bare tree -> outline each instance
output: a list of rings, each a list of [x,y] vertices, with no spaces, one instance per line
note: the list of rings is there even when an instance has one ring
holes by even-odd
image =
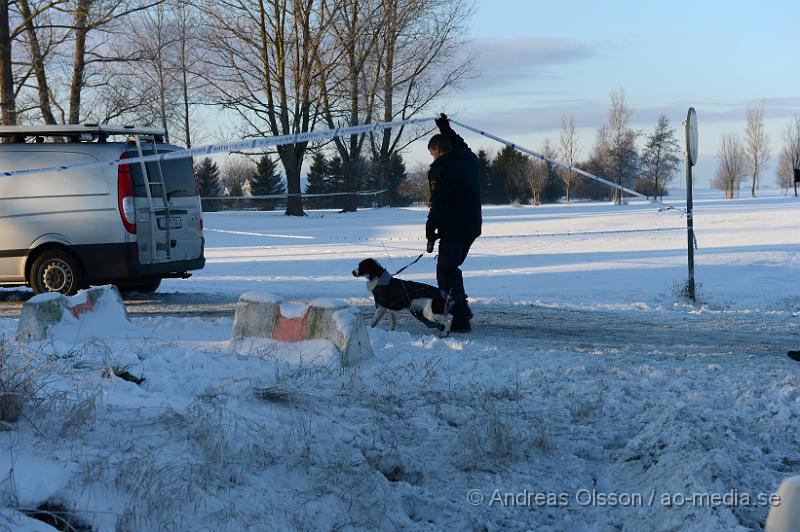
[[[539,205],[541,202],[541,197],[547,176],[547,170],[546,166],[542,160],[525,157],[523,165],[523,175],[530,190],[531,196],[529,201],[531,205]]]
[[[375,84],[367,82],[365,68],[378,40],[382,14],[379,0],[337,0],[331,11],[331,47],[317,47],[322,114],[327,126],[331,129],[342,123],[352,126],[371,121],[374,103]],[[357,208],[357,198],[355,194],[360,175],[364,167],[361,155],[366,134],[354,134],[345,139],[336,136],[333,141],[341,159],[344,173],[344,190],[353,194],[345,197],[343,212],[354,212]]]
[[[764,110],[763,105],[748,107],[746,111],[747,118],[746,135],[745,139],[746,147],[746,151],[749,161],[752,180],[752,186],[751,193],[752,197],[756,197],[756,191],[758,188],[760,175],[767,167],[770,154],[769,149],[769,138],[764,129]]]
[[[626,186],[634,179],[637,165],[637,155],[635,143],[637,134],[629,125],[633,111],[625,104],[624,93],[623,89],[617,89],[610,92],[611,106],[607,123],[608,145],[608,154],[611,164],[610,169],[612,178],[618,186]],[[612,197],[615,204],[622,204],[622,192],[618,189],[614,189]]]
[[[195,29],[201,22],[194,9],[186,0],[176,0],[174,5],[175,21],[176,51],[170,71],[177,80],[179,88],[183,114],[181,124],[177,129],[182,130],[185,146],[190,149],[192,145],[192,129],[191,118],[194,101],[193,95],[203,90],[206,85],[200,72],[201,68],[201,42],[197,35]]]
[[[12,46],[13,40],[10,25],[9,0],[0,0],[0,107],[2,114],[2,121],[4,125],[13,125],[17,123],[16,110],[16,101],[14,87],[14,79],[12,61]]]
[[[594,144],[588,160],[582,164],[587,171],[612,180],[614,173],[614,161],[612,155],[610,132],[608,124],[603,124],[597,131]],[[573,184],[573,190],[584,197],[596,199],[614,199],[614,193],[610,187],[602,186],[598,186],[598,182],[583,177],[578,173],[578,178]]]
[[[18,6],[29,47],[29,56],[32,70],[35,76],[37,83],[38,104],[45,124],[56,124],[57,120],[53,112],[51,93],[47,78],[46,67],[46,57],[49,47],[43,48],[35,24],[36,18],[44,12],[63,2],[47,5],[43,8],[33,9],[27,0],[18,0]]]
[[[792,120],[786,127],[783,134],[784,144],[780,154],[777,172],[778,182],[785,196],[792,185],[794,178],[794,169],[800,169],[800,116],[794,116]]]
[[[21,116],[34,109],[39,109],[45,123],[77,123],[83,120],[104,116],[103,109],[115,117],[136,108],[126,98],[127,90],[118,84],[112,65],[116,62],[132,59],[113,55],[114,43],[130,33],[126,25],[129,16],[157,5],[162,0],[45,0],[21,0],[14,3],[18,10],[19,26],[10,29],[9,47],[18,36],[25,35],[25,53],[13,58],[20,71],[11,73],[11,79],[17,86],[12,98],[25,103],[15,111]],[[93,98],[83,111],[86,97]],[[27,81],[30,77],[35,81],[35,87]],[[4,47],[0,41],[0,57]]]
[[[562,116],[561,121],[560,146],[563,161],[571,167],[574,166],[578,157],[578,138],[575,124],[575,120],[573,114],[568,116]],[[570,169],[560,169],[559,172],[563,182],[567,202],[569,203],[571,199],[571,186],[576,175],[574,171]]]
[[[113,33],[115,27],[125,23],[131,14],[146,10],[159,4],[163,0],[75,0],[75,5],[71,8],[72,20],[71,30],[73,41],[73,53],[70,78],[68,123],[73,124],[79,123],[82,117],[82,97],[85,89],[91,85],[89,68],[107,63],[126,60],[126,58],[109,56],[106,52],[107,36],[100,36],[95,43],[90,40],[90,33],[97,31]],[[98,75],[103,76],[102,67]]]
[[[207,44],[211,52],[208,59],[209,79],[220,106],[237,114],[244,124],[248,136],[271,136],[296,134],[313,130],[319,116],[319,71],[316,58],[322,55],[319,49],[326,41],[331,11],[328,0],[206,0],[202,7],[211,29]],[[287,178],[288,197],[286,215],[304,216],[300,187],[301,167],[309,142],[300,142],[276,147]]]
[[[722,136],[721,143],[718,153],[719,165],[711,185],[725,191],[727,199],[732,199],[739,196],[739,191],[741,182],[747,170],[747,163],[745,149],[739,137],[734,134],[727,134]]]
[[[376,56],[369,70],[377,84],[375,116],[379,116],[383,122],[412,118],[421,114],[440,96],[472,73],[472,59],[463,54],[467,23],[473,11],[469,0],[382,0],[384,12]],[[395,130],[389,129],[370,136],[373,159],[387,165],[392,155],[427,133],[426,129],[416,129],[410,134],[402,127]]]
[[[221,181],[225,189],[225,195],[232,197],[242,197],[245,193],[247,183],[253,178],[256,173],[256,166],[250,159],[240,156],[236,156],[227,160],[223,166],[221,174]]]
[[[405,179],[400,184],[398,188],[399,195],[417,202],[428,204],[430,201],[430,187],[427,175],[428,175],[429,165],[423,162],[419,162],[412,166]]]
[[[134,17],[136,26],[142,30],[131,34],[133,48],[131,52],[138,60],[124,65],[126,72],[134,68],[136,73],[138,98],[142,105],[138,112],[141,116],[138,120],[145,123],[155,122],[166,131],[166,141],[169,142],[169,124],[174,121],[178,104],[177,92],[171,87],[172,76],[168,73],[173,62],[171,57],[176,39],[174,32],[175,26],[168,7],[164,2]]]

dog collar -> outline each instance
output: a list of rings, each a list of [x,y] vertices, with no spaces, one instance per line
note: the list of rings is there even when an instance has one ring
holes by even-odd
[[[392,276],[388,271],[384,270],[380,276],[379,276],[377,284],[379,286],[386,286],[390,284],[392,279]]]

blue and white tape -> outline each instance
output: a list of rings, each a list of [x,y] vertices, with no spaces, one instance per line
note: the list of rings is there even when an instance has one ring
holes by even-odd
[[[62,172],[100,167],[115,167],[119,165],[173,160],[213,154],[252,150],[266,147],[307,142],[348,135],[362,134],[385,129],[401,127],[433,121],[433,117],[369,124],[270,137],[264,137],[179,150],[165,153],[120,159],[36,168],[6,172],[0,171],[0,176],[10,177],[42,173]],[[565,168],[632,196],[651,199],[647,196],[575,167],[518,145],[502,138],[450,118],[450,122],[540,159]],[[668,210],[682,210],[655,200],[651,200]]]
[[[165,161],[221,153],[250,150],[273,146],[306,142],[342,136],[367,133],[384,129],[402,127],[432,121],[434,118],[419,118],[383,123],[378,123],[285,135],[269,137],[264,137],[192,148],[163,153],[120,159],[36,168],[6,172],[0,171],[0,176],[9,177],[42,173],[52,173],[100,167],[115,167],[121,165],[159,161]]]
[[[630,195],[650,200],[648,196],[645,195],[595,175],[542,154],[523,147],[492,134],[457,121],[450,118],[450,122],[511,147],[519,151],[561,167],[575,172],[610,187],[621,191]],[[663,203],[654,198],[651,201],[660,205],[665,210],[674,210],[683,211],[683,210]]]

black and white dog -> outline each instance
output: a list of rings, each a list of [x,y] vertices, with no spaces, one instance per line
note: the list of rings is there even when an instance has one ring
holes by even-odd
[[[403,280],[395,278],[371,257],[360,262],[358,266],[352,273],[354,277],[365,277],[367,281],[367,288],[372,294],[377,308],[370,325],[374,328],[388,311],[391,331],[396,327],[397,311],[408,309],[413,316],[429,327],[438,329],[439,335],[443,337],[449,334],[452,318],[449,312],[452,306],[445,293],[436,287],[427,284]]]

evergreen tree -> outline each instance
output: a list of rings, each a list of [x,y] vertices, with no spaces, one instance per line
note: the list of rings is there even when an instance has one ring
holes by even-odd
[[[328,176],[330,191],[332,193],[338,193],[345,192],[345,173],[347,169],[340,156],[334,155],[328,163]]]
[[[266,155],[262,155],[257,164],[256,173],[250,178],[250,188],[251,194],[255,196],[282,195],[286,193],[286,188],[282,177],[278,171],[276,162]]]
[[[675,136],[675,129],[669,127],[669,120],[662,114],[652,135],[648,136],[646,145],[641,156],[641,175],[636,184],[636,190],[649,196],[664,196],[667,184],[673,179],[680,169],[681,161],[680,155],[681,147]]]
[[[318,152],[313,155],[312,162],[307,177],[307,184],[305,190],[305,194],[324,194],[334,192],[332,180],[330,163],[322,152]]]
[[[557,202],[564,194],[564,183],[554,164],[548,161],[544,161],[545,169],[545,174],[543,187],[541,193],[541,201],[544,203],[550,203]],[[558,153],[551,145],[548,138],[543,149],[543,154],[551,159],[557,159]]]
[[[497,154],[492,162],[492,167],[496,175],[496,179],[503,184],[503,188],[508,201],[514,201],[522,203],[528,202],[531,196],[530,191],[525,173],[527,157],[523,154],[512,147],[506,146]]]
[[[216,163],[212,161],[209,157],[205,157],[198,163],[194,166],[194,170],[198,186],[199,193],[201,197],[214,197],[222,195],[222,189],[219,169]]]
[[[402,206],[410,204],[406,199],[401,196],[398,190],[405,179],[407,179],[407,173],[405,163],[400,153],[396,152],[391,155],[388,163],[386,185],[388,189],[389,197],[389,202],[391,206]]]
[[[387,159],[379,155],[371,160],[368,165],[369,171],[362,183],[363,189],[388,190],[380,197],[384,199],[380,200],[378,205],[405,206],[411,204],[412,200],[401,194],[402,183],[407,179],[407,173],[404,161],[400,153],[394,152]]]
[[[504,188],[501,180],[498,179],[499,173],[494,171],[492,166],[492,162],[486,150],[480,149],[477,155],[478,160],[481,198],[482,203],[504,203],[508,200],[504,196]]]

